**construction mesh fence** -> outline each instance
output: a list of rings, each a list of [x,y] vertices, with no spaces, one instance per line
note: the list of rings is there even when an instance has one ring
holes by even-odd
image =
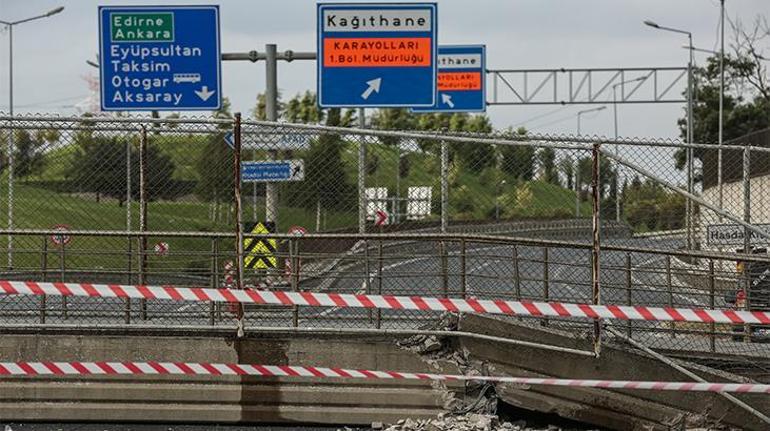
[[[12,279],[250,287],[256,288],[581,302],[594,300],[591,270],[592,222],[595,215],[600,227],[600,290],[602,303],[638,305],[761,309],[767,305],[764,282],[767,206],[764,181],[770,168],[767,146],[761,138],[720,147],[645,140],[613,140],[572,136],[392,132],[307,125],[210,119],[59,118],[34,116],[0,119],[3,152],[0,207],[6,229],[0,240],[0,272]],[[83,324],[126,323],[230,325],[236,310],[226,304],[41,297],[2,297],[0,315],[7,324],[54,323]],[[430,324],[438,313],[254,306],[245,308],[246,324],[253,326],[320,326],[413,328]],[[735,353],[760,352],[764,328],[650,323],[621,324],[620,329],[659,348]],[[537,319],[536,323],[588,334],[587,322]]]

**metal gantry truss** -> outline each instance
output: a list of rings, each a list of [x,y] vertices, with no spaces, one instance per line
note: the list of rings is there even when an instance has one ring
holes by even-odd
[[[678,83],[683,91],[687,81],[687,67],[650,67],[648,68],[600,68],[552,69],[513,69],[487,70],[488,82],[492,90],[487,105],[529,105],[604,104],[613,103],[612,85],[618,84],[618,94],[616,103],[686,103],[686,96],[678,90]],[[634,79],[639,80],[622,83]]]

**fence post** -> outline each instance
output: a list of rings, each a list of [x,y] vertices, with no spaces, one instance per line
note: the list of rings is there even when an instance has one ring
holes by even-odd
[[[671,256],[667,255],[665,260],[666,278],[666,284],[668,295],[668,305],[670,309],[674,307],[673,295],[673,289],[671,269]],[[673,320],[670,324],[671,334],[671,338],[676,338],[676,324]]]
[[[591,263],[592,267],[591,275],[592,285],[592,303],[598,306],[601,302],[600,293],[600,221],[600,186],[599,181],[600,175],[600,143],[594,143],[592,153],[592,240],[592,259]],[[594,352],[597,358],[601,352],[601,323],[598,319],[593,321],[593,332]]]
[[[294,292],[298,292],[298,264],[297,266],[298,261],[297,254],[298,256],[299,239],[289,239],[289,261],[291,262],[292,272],[290,281],[291,285],[291,290]],[[299,322],[299,305],[292,305],[292,326],[296,328]]]
[[[364,239],[364,271],[365,291],[367,295],[372,295],[371,286],[370,274],[371,272],[370,266],[369,251],[369,245],[368,240]],[[368,315],[369,323],[371,323],[374,317],[372,309],[368,309]]]
[[[467,260],[466,251],[466,241],[463,237],[461,240],[461,259],[460,263],[461,267],[460,269],[461,285],[461,297],[466,299],[467,291],[467,285],[466,264]]]
[[[514,285],[516,300],[519,301],[521,300],[521,289],[520,282],[519,263],[518,248],[515,243],[513,246],[513,259],[514,281]]]
[[[235,243],[236,263],[234,267],[236,271],[236,288],[240,289],[244,289],[243,276],[244,272],[243,233],[241,205],[241,151],[242,147],[241,134],[241,113],[237,112],[234,116],[233,132],[234,136],[233,179],[234,186],[235,218]],[[237,333],[238,337],[243,337],[243,329],[244,307],[242,303],[236,304],[236,315],[238,328]],[[270,210],[270,205],[266,205],[268,213]],[[270,193],[268,193],[268,199],[270,199]],[[268,217],[269,221],[273,219]]]
[[[47,280],[47,267],[48,239],[44,234],[42,237],[41,270],[41,281],[46,282]],[[46,323],[46,295],[41,295],[39,303],[40,321],[41,325]]]
[[[358,155],[358,230],[360,234],[364,234],[366,231],[366,215],[367,205],[365,191],[366,163],[366,135],[361,135],[359,140]],[[365,118],[365,108],[358,108],[359,126],[362,129],[366,127]]]
[[[544,302],[548,302],[550,298],[550,291],[549,268],[549,247],[545,246],[547,247],[543,247],[543,252],[542,256],[543,262],[543,298]],[[548,326],[549,320],[546,318],[541,321],[542,326]]]
[[[626,271],[626,275],[625,284],[627,296],[627,306],[633,306],[632,285],[632,264],[631,253],[626,253],[625,267]],[[630,319],[627,323],[627,337],[632,338],[632,322]]]
[[[751,195],[750,172],[750,159],[751,155],[749,146],[744,146],[743,151],[743,170],[742,174],[743,196],[743,220],[747,223],[751,223],[751,208],[750,203]],[[751,301],[751,282],[748,269],[749,263],[744,264],[745,296],[745,309],[750,311]],[[751,237],[752,233],[748,228],[744,226],[744,253],[749,255],[752,253],[751,248]],[[751,341],[750,325],[744,324],[744,336],[747,343]]]
[[[126,246],[127,248],[127,268],[126,281],[127,285],[131,285],[133,281],[132,274],[133,267],[132,244],[132,240],[129,234],[126,236],[127,242]],[[131,312],[131,298],[124,298],[124,320],[125,324],[130,324],[131,318],[130,314]]]
[[[131,203],[132,199],[131,192],[132,187],[131,174],[131,144],[130,140],[127,140],[126,145],[126,231],[129,232],[131,231]]]
[[[211,243],[212,251],[211,274],[211,287],[216,290],[219,286],[219,238],[212,238],[212,245]],[[217,303],[210,301],[210,313],[209,322],[212,327],[216,324],[216,315]]]
[[[9,108],[11,119],[11,127],[9,131],[7,150],[8,184],[7,201],[8,199],[7,214],[7,229],[12,230],[14,227],[14,167],[15,164],[14,159],[15,150],[14,137],[13,101],[9,102]],[[13,234],[9,233],[7,236],[7,259],[8,271],[13,271]],[[12,38],[12,26],[9,26],[9,38]],[[12,100],[12,90],[9,92]],[[11,72],[12,75],[12,67]]]
[[[580,158],[577,158],[575,165],[575,191],[576,195],[575,204],[575,217],[580,219],[580,170],[579,168],[580,166],[578,162]]]
[[[442,285],[442,295],[444,298],[448,297],[448,278],[449,280],[448,271],[448,265],[447,244],[443,240],[439,242],[439,249],[441,265]]]
[[[378,282],[377,289],[377,294],[382,296],[383,272],[383,241],[381,238],[378,242],[378,259],[377,278]],[[379,329],[381,328],[381,309],[378,308],[376,311],[376,328]]]
[[[140,131],[139,160],[139,181],[140,229],[141,234],[139,244],[139,284],[144,286],[147,282],[147,238],[145,234],[148,228],[147,195],[147,133],[146,126],[142,125]],[[145,299],[140,299],[141,319],[147,320],[147,305]]]
[[[61,241],[61,244],[59,246],[60,275],[60,282],[64,283],[67,280],[65,279],[66,273],[66,260],[65,249],[66,245],[64,241]],[[63,317],[65,320],[68,319],[68,300],[67,296],[61,296],[63,311]]]
[[[440,180],[441,184],[441,232],[444,233],[447,231],[448,223],[448,203],[449,197],[448,174],[448,146],[446,142],[442,141],[441,144],[441,176]]]
[[[715,267],[713,259],[709,259],[709,307],[714,310],[715,306],[715,296],[716,292],[715,285]],[[710,351],[715,352],[716,325],[713,321],[710,324]]]

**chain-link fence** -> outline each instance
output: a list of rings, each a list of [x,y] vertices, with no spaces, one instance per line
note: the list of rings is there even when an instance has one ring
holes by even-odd
[[[761,309],[766,306],[763,268],[770,268],[762,244],[767,242],[764,179],[769,169],[765,144],[740,142],[722,147],[647,140],[610,141],[600,138],[506,134],[468,135],[411,133],[221,119],[0,118],[3,149],[0,208],[6,229],[0,238],[0,269],[8,279],[103,282],[344,292],[582,302],[592,303],[597,292],[602,303],[665,306]],[[0,315],[6,324],[99,324],[228,325],[241,310],[227,304],[8,296],[0,298]],[[764,328],[707,324],[615,323],[616,329],[657,348],[732,353],[765,353],[760,344]],[[438,315],[419,312],[250,306],[243,310],[247,326],[413,328],[429,324]],[[267,169],[288,181],[237,181],[239,169]],[[536,318],[536,323],[590,334],[590,322]],[[272,160],[294,160],[289,173],[263,163]],[[592,272],[594,250],[600,253],[596,276]],[[754,254],[734,253],[749,244]],[[593,218],[601,229],[592,231]]]

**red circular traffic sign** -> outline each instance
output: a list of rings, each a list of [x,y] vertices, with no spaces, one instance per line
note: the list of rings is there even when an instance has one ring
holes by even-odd
[[[169,244],[166,242],[159,242],[155,244],[154,249],[156,255],[160,256],[164,256],[168,254],[169,250]]]
[[[52,234],[50,238],[53,243],[60,246],[69,244],[71,240],[71,236],[65,233],[70,230],[70,226],[65,224],[57,224],[52,227],[52,230],[63,233]]]
[[[307,233],[307,229],[301,226],[295,225],[289,228],[287,232],[289,234],[299,236],[303,235]]]

